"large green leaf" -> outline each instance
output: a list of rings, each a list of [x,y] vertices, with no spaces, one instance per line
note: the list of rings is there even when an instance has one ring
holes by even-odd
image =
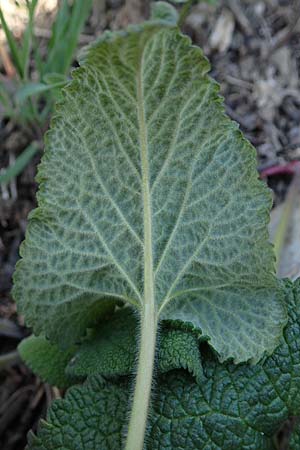
[[[289,296],[289,321],[279,346],[273,354],[255,366],[247,364],[236,365],[229,363],[220,364],[210,351],[205,351],[202,358],[205,380],[198,384],[185,371],[175,371],[159,378],[156,384],[156,390],[149,422],[146,450],[233,450],[269,450],[273,449],[272,436],[290,416],[300,414],[300,289],[298,281],[294,295],[292,291]],[[31,450],[118,450],[122,448],[122,437],[128,414],[128,393],[131,387],[127,380],[121,379],[115,383],[109,383],[93,376],[84,386],[71,388],[65,399],[55,402],[51,408],[46,422],[42,423],[37,437],[32,437]],[[299,439],[295,436],[291,449],[298,450],[297,443]]]
[[[153,310],[153,323],[160,319],[188,322],[207,336],[222,360],[231,357],[237,362],[251,359],[256,362],[266,351],[270,353],[276,345],[286,320],[286,315],[277,281],[274,276],[274,257],[268,239],[267,226],[271,197],[257,177],[255,151],[242,136],[237,125],[225,116],[217,84],[207,76],[209,66],[200,49],[191,46],[190,40],[171,26],[153,22],[116,34],[108,34],[90,49],[81,68],[73,72],[73,81],[65,90],[63,102],[58,106],[46,142],[46,150],[37,176],[40,186],[37,210],[32,214],[15,277],[14,295],[29,327],[66,346],[73,342],[117,301],[128,302],[144,316]]]

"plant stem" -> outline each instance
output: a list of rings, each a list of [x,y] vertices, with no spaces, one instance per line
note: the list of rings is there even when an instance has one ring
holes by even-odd
[[[151,308],[151,305],[145,305],[145,309],[141,325],[141,335],[140,350],[137,371],[137,375],[135,387],[134,396],[131,413],[125,450],[142,450],[144,447],[144,441],[150,403],[152,382],[154,363],[157,326],[154,308]]]

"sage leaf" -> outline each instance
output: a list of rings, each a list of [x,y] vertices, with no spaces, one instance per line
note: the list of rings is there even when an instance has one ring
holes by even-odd
[[[64,98],[57,107],[50,131],[47,135],[45,152],[38,173],[38,208],[32,213],[14,279],[14,296],[28,325],[51,340],[67,346],[74,342],[119,302],[129,304],[141,314],[143,343],[151,342],[148,358],[153,357],[157,324],[161,320],[189,323],[194,329],[202,332],[222,360],[232,358],[237,362],[249,360],[256,362],[266,353],[271,353],[278,343],[286,318],[281,289],[274,275],[274,258],[272,248],[268,241],[267,225],[272,198],[257,176],[255,151],[238,130],[238,126],[225,115],[217,84],[207,76],[209,65],[201,50],[191,45],[189,38],[182,36],[178,29],[164,22],[154,21],[124,31],[106,35],[87,52],[82,67],[73,71],[73,80],[64,90]]]

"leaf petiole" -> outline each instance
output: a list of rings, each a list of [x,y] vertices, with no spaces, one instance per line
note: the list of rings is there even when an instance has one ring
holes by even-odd
[[[141,324],[141,337],[138,363],[133,402],[127,437],[125,450],[142,450],[144,446],[144,442],[149,409],[153,376],[156,343],[157,327],[157,322],[154,305],[146,304]]]

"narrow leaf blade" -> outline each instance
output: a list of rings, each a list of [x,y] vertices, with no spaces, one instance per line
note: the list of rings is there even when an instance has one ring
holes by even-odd
[[[23,65],[21,53],[16,41],[11,31],[10,30],[3,13],[2,9],[0,7],[0,21],[6,37],[7,41],[12,57],[14,64],[21,79],[23,78],[24,72],[24,67]]]
[[[32,159],[39,149],[38,143],[32,142],[16,159],[14,164],[5,169],[0,172],[0,184],[6,184],[12,179],[18,176]]]
[[[16,101],[21,104],[30,97],[41,94],[50,90],[52,90],[59,87],[63,87],[66,83],[66,81],[60,81],[52,84],[38,83],[31,82],[33,83],[28,83],[17,90],[16,95]]]

